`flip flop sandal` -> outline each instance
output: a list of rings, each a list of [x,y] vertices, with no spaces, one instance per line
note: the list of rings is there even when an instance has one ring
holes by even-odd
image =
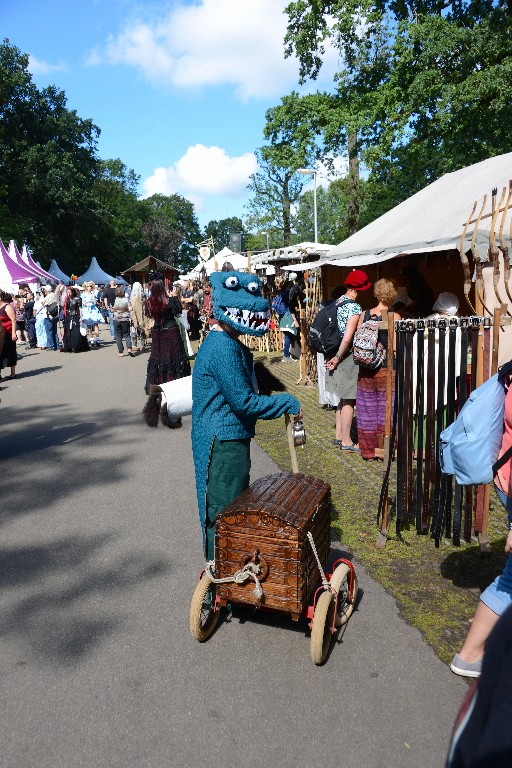
[[[339,440],[335,438],[333,441],[333,444],[336,446],[342,446],[342,440]]]
[[[353,443],[350,446],[340,445],[340,449],[341,451],[345,451],[357,453],[360,453],[360,448],[358,447]]]

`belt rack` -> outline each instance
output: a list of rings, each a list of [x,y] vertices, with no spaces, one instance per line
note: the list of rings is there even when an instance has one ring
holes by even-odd
[[[437,548],[443,536],[452,539],[454,546],[460,546],[461,538],[470,543],[473,531],[477,534],[481,552],[489,553],[488,525],[490,486],[459,486],[452,477],[441,473],[439,465],[439,435],[456,417],[472,390],[485,381],[497,371],[500,328],[510,324],[512,319],[496,308],[493,316],[480,316],[401,320],[395,321],[393,312],[384,317],[379,327],[388,330],[388,361],[395,359],[395,370],[388,364],[384,449],[375,453],[384,459],[384,473],[377,518],[378,529],[377,548],[383,548],[389,537],[390,512],[388,497],[392,465],[396,471],[396,537],[402,540],[402,527],[413,522],[418,534],[431,534]]]

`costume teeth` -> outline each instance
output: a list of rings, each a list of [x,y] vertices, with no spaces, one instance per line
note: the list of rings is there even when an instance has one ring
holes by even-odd
[[[224,311],[231,321],[239,325],[244,328],[258,328],[262,327],[267,329],[269,324],[269,312],[251,312],[250,310],[235,308],[237,307],[226,307]]]

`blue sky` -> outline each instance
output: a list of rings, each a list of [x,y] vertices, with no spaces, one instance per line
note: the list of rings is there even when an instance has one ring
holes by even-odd
[[[66,92],[68,106],[84,118],[91,118],[101,130],[99,153],[102,158],[118,158],[141,177],[140,194],[182,194],[194,203],[202,227],[211,219],[244,214],[249,176],[257,169],[253,151],[262,144],[265,111],[293,89],[298,89],[298,65],[294,59],[284,60],[282,43],[287,21],[283,11],[289,0],[159,0],[143,3],[132,0],[0,0],[0,34],[30,56],[30,70],[38,87],[52,83]],[[313,87],[329,88],[336,65],[335,54],[328,54],[322,77]]]

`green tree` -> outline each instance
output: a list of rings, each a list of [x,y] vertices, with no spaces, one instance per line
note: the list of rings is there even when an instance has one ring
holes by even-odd
[[[317,0],[313,3],[297,0],[287,6],[289,22],[285,43],[287,54],[295,53],[299,59],[301,81],[318,76],[328,42],[338,48],[343,66],[335,79],[336,86],[326,127],[321,127],[326,150],[334,150],[337,144],[356,132],[360,151],[381,196],[387,185],[387,200],[398,202],[444,173],[509,150],[508,126],[512,116],[512,103],[508,96],[512,67],[510,43],[512,35],[512,14],[509,0],[484,0],[476,3],[469,0],[448,4],[434,0],[425,0],[419,5],[408,0],[398,3],[393,0]]]
[[[229,217],[221,220],[211,220],[204,229],[203,236],[203,240],[212,236],[214,243],[216,253],[225,247],[230,247],[230,234],[242,234],[242,240],[244,240],[245,230],[244,225],[241,219],[237,217]]]
[[[266,230],[274,233],[278,232],[281,239],[280,245],[286,246],[292,244],[292,207],[297,201],[304,185],[304,179],[296,174],[296,170],[301,167],[300,157],[294,156],[293,149],[288,146],[279,144],[264,147],[256,151],[259,169],[251,178],[248,188],[254,195],[247,205],[248,215],[245,223],[249,229]]]
[[[86,255],[99,224],[93,189],[99,174],[96,146],[99,130],[91,121],[81,119],[76,112],[67,109],[65,93],[52,86],[38,91],[28,71],[28,57],[4,39],[0,51],[0,237],[28,242],[37,258],[48,264],[52,257],[58,258],[63,269],[79,269],[85,265]]]
[[[93,247],[100,264],[111,274],[117,274],[133,264],[145,251],[142,229],[145,214],[145,210],[137,196],[139,177],[133,170],[129,169],[119,159],[99,160],[100,172],[93,189],[100,227],[94,236]]]
[[[350,217],[350,201],[352,193],[351,182],[349,177],[333,180],[327,187],[318,186],[317,191],[317,212],[319,241],[323,243],[337,244],[343,241],[352,233]],[[386,187],[364,179],[360,182],[358,203],[360,227],[363,227],[390,208]],[[314,213],[314,191],[307,190],[299,198],[296,214],[293,220],[293,225],[298,241],[305,241],[312,240]]]
[[[153,221],[152,230],[155,234],[159,228],[162,242],[167,238],[172,237],[172,232],[179,234],[179,239],[175,239],[176,244],[173,250],[166,259],[183,272],[187,271],[197,263],[197,244],[203,239],[199,227],[193,204],[185,198],[177,194],[167,196],[160,194],[156,194],[141,201],[144,207],[146,223]],[[149,226],[146,224],[146,232]]]

